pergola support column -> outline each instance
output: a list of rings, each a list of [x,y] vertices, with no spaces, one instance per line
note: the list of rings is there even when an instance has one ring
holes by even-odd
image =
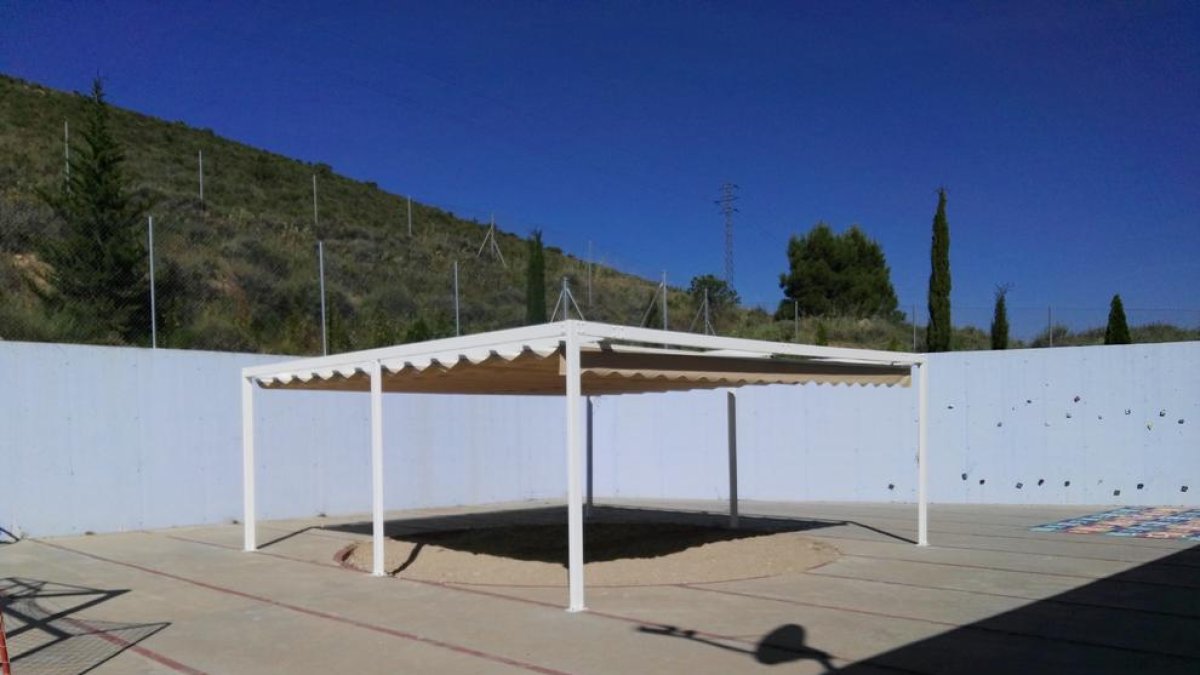
[[[586,400],[586,500],[584,510],[585,516],[590,516],[594,503],[594,445],[593,424],[594,414],[592,397],[588,396]]]
[[[243,377],[241,385],[242,406],[243,474],[243,513],[244,551],[251,552],[256,550],[256,518],[254,424],[253,400],[254,392],[253,378]]]
[[[738,500],[737,447],[736,406],[736,397],[734,391],[728,391],[727,397],[728,458],[729,462],[728,474],[729,482],[729,527],[735,529],[739,527]]]
[[[928,407],[928,391],[929,369],[927,360],[913,367],[919,372],[918,393],[918,450],[917,454],[918,466],[918,533],[917,542],[918,546],[928,546],[927,457],[928,433],[927,429]]]
[[[372,576],[385,576],[384,522],[383,475],[383,438],[382,367],[379,361],[372,362],[370,374],[371,380],[370,402],[371,406],[371,456],[372,478],[372,549],[373,555]]]
[[[565,381],[567,474],[568,550],[569,612],[585,611],[584,588],[584,534],[583,529],[584,447],[581,420],[581,370],[580,347],[574,322],[567,322],[565,345],[566,372]]]

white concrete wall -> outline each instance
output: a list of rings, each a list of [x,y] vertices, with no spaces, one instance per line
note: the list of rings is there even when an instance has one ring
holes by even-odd
[[[238,375],[243,366],[280,361],[281,357],[203,352],[0,342],[0,527],[36,536],[115,531],[241,519],[241,396]],[[388,396],[385,407],[386,480],[388,508],[448,505],[561,496],[564,472],[562,399],[526,398]],[[368,398],[354,393],[256,392],[260,517],[271,518],[370,511]]]
[[[1200,343],[932,354],[930,389],[930,494],[933,501],[970,503],[1169,504],[1200,505]],[[738,391],[739,495],[745,499],[914,501],[916,496],[916,389],[808,385],[747,388]],[[728,495],[725,391],[600,399],[595,404],[595,494],[665,498],[724,498]]]
[[[240,368],[280,359],[272,356],[0,342],[0,527],[39,536],[219,522],[241,517]],[[941,502],[1200,504],[1200,343],[937,354],[931,364],[931,497]],[[915,499],[915,389],[812,386],[749,387],[738,391],[740,494],[745,499],[908,501]],[[559,497],[564,494],[562,399],[388,395],[385,400],[386,502],[389,509]],[[369,511],[368,399],[356,394],[259,391],[256,395],[260,516],[269,518]],[[599,398],[594,402],[596,496],[719,498],[727,496],[726,391]]]

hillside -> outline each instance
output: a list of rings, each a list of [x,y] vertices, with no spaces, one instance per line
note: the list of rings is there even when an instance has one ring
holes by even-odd
[[[412,235],[408,229],[405,197],[336,174],[329,165],[296,161],[175,122],[170,122],[111,106],[113,131],[125,149],[127,171],[138,193],[154,201],[156,285],[159,311],[159,344],[167,347],[300,354],[321,353],[321,335],[317,240],[324,241],[329,348],[333,353],[455,333],[453,263],[459,262],[459,292],[462,332],[475,333],[524,323],[526,239],[499,226],[497,241],[507,265],[479,250],[488,226],[431,205],[412,201]],[[38,242],[58,235],[60,227],[35,191],[55,188],[63,176],[63,120],[70,120],[75,148],[82,125],[84,98],[0,75],[0,339],[120,343],[119,338],[93,336],[47,313],[37,291],[48,291],[47,266],[37,255]],[[889,319],[830,317],[777,321],[760,309],[736,307],[713,318],[721,334],[776,340],[902,350],[913,349],[913,325]],[[592,303],[587,303],[588,262],[549,245],[546,250],[547,307],[553,309],[562,277],[567,276],[587,319],[627,325],[660,324],[657,305],[645,315],[657,283],[601,265],[592,266]],[[1156,324],[1132,327],[1135,342],[1200,340],[1200,330]],[[682,289],[670,290],[671,328],[696,328],[697,307]],[[959,326],[953,340],[955,350],[988,349],[988,335],[977,327]],[[1100,344],[1104,329],[1075,332],[1056,326],[1053,345]],[[198,197],[197,152],[204,156],[204,202]],[[315,175],[319,194],[318,226],[313,221],[312,182]],[[1046,335],[1012,347],[1046,345]],[[924,326],[918,326],[916,350],[924,349]]]
[[[465,334],[519,325],[524,321],[526,241],[498,227],[498,242],[507,266],[487,254],[476,256],[488,226],[427,204],[412,202],[412,237],[408,234],[405,197],[338,175],[329,165],[304,163],[241,144],[179,122],[169,122],[112,106],[112,126],[126,153],[126,169],[138,191],[153,200],[158,290],[167,306],[158,344],[175,347],[317,354],[321,348],[316,241],[324,240],[330,351],[366,348],[421,334],[420,321],[436,335],[454,334],[453,263],[459,261],[461,322]],[[58,226],[34,190],[55,186],[63,172],[63,121],[81,130],[83,101],[80,97],[0,75],[0,339],[70,340],[70,329],[46,315],[32,287],[44,283],[45,267],[35,253],[37,238],[55,235]],[[546,252],[547,305],[553,308],[562,276],[567,276],[589,319],[626,324],[639,323],[656,284],[597,264],[593,270],[593,305],[586,306],[587,262],[548,245]],[[688,314],[686,296],[672,292],[672,315]],[[204,156],[204,203],[198,196],[197,152]],[[312,176],[318,180],[319,225],[313,226]]]

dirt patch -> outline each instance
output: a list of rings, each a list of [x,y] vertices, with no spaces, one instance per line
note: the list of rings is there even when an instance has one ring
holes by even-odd
[[[585,578],[590,586],[611,586],[698,583],[800,572],[829,562],[839,555],[834,547],[793,532],[764,529],[732,529],[718,525],[652,522],[588,522],[585,527]],[[538,523],[403,533],[385,541],[385,570],[394,576],[439,582],[506,585],[566,586],[567,525]],[[356,569],[371,570],[373,559],[370,541],[353,544],[339,553],[340,562]]]

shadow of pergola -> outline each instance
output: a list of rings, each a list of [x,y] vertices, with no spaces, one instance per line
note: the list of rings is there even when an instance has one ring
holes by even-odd
[[[170,625],[166,622],[144,623],[126,623],[97,620],[80,616],[82,612],[124,594],[128,590],[106,590],[24,577],[0,577],[0,609],[4,616],[9,657],[15,672],[51,675],[74,675],[90,672]]]
[[[727,514],[660,509],[605,506],[596,506],[589,509],[584,528],[586,562],[600,562],[620,559],[661,557],[706,544],[790,532],[802,532],[832,527],[860,524],[841,520],[801,519],[742,515],[736,528],[731,527]],[[387,521],[384,534],[393,539],[421,545],[434,545],[449,549],[521,560],[567,564],[567,511],[565,507],[540,507]],[[322,529],[366,535],[371,534],[371,522],[357,522],[328,526]],[[907,538],[862,525],[886,537],[912,543]],[[264,544],[263,548],[300,534],[301,530]]]

